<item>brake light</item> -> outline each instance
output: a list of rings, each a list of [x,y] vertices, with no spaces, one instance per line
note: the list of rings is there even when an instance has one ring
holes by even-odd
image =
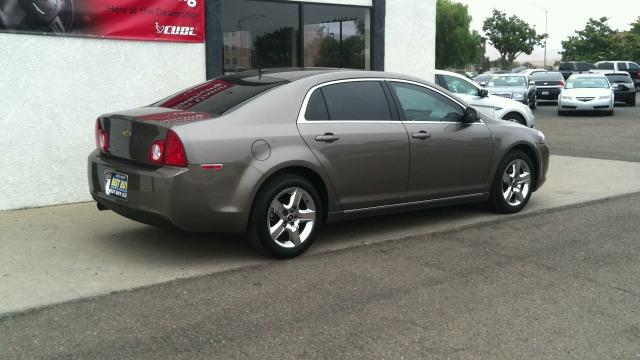
[[[187,167],[187,159],[183,144],[175,132],[168,129],[165,140],[160,140],[153,142],[149,150],[148,160],[153,163],[182,167]]]
[[[100,119],[96,119],[96,131],[95,135],[96,137],[96,146],[100,151],[105,153],[108,152],[109,144],[109,140],[107,131],[103,129],[103,128],[101,124]]]
[[[565,83],[564,81],[560,81],[560,86],[563,87],[564,87]]]

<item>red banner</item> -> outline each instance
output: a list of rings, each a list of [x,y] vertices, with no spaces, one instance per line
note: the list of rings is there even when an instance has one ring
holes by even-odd
[[[0,30],[5,32],[78,36],[99,37],[121,39],[171,41],[186,42],[204,42],[204,0],[0,0]]]

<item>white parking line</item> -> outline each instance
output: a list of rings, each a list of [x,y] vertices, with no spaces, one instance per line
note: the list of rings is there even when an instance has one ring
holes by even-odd
[[[217,236],[206,234],[188,234],[145,226],[125,219],[111,212],[98,212],[93,203],[79,204],[27,210],[0,212],[0,313],[13,312],[50,304],[189,277],[235,269],[271,261],[254,254],[242,238]],[[547,182],[539,192],[535,193],[525,212],[532,212],[586,202],[640,191],[640,163],[557,156],[552,156]],[[474,206],[467,206],[407,213],[328,225],[309,252],[315,253],[450,229],[492,220],[501,216]]]

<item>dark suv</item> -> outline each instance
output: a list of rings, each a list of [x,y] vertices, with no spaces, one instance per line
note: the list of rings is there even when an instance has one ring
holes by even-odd
[[[591,70],[597,69],[593,63],[575,61],[571,61],[569,62],[562,62],[559,67],[559,71],[563,76],[565,80],[569,78],[572,74],[578,74],[587,73]]]

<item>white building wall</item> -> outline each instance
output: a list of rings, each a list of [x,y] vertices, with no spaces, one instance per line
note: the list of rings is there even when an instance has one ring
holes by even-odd
[[[102,113],[146,105],[177,91],[205,80],[205,44],[193,44],[113,40],[15,34],[0,34],[0,145],[0,210],[68,203],[90,200],[87,180],[86,157],[95,148],[94,127],[96,117]]]
[[[385,71],[404,73],[422,78],[429,81],[434,82],[435,56],[436,14],[436,0],[386,0],[385,38]]]

